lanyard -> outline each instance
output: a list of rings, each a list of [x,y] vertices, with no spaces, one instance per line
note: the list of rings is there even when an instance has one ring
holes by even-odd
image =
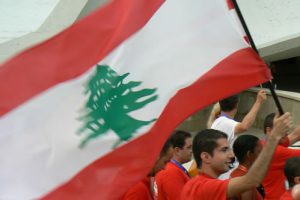
[[[173,159],[170,161],[176,165],[181,169],[189,176],[190,176],[188,172],[182,165],[182,164],[177,161]]]

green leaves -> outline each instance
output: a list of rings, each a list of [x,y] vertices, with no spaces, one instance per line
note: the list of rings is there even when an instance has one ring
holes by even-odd
[[[113,130],[118,136],[120,140],[117,142],[125,141],[131,138],[136,131],[141,127],[147,125],[156,120],[155,118],[148,121],[144,121],[135,119],[128,114],[135,110],[141,109],[149,103],[155,101],[158,97],[155,93],[157,89],[142,89],[138,91],[133,91],[136,87],[140,86],[142,82],[132,81],[125,83],[123,82],[129,75],[129,73],[119,75],[107,65],[97,65],[96,74],[92,76],[86,87],[85,94],[89,96],[87,103],[86,103],[83,116],[79,118],[84,124],[77,133],[86,135],[85,136],[79,147],[82,148],[88,144],[92,140],[104,134],[109,130]]]

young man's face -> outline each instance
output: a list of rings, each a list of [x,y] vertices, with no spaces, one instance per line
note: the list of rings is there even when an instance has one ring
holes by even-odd
[[[177,153],[180,158],[182,164],[183,163],[189,162],[192,158],[192,138],[186,138],[185,140],[185,144],[182,148],[178,148]]]
[[[210,165],[215,172],[219,175],[226,172],[230,169],[230,166],[234,157],[234,154],[231,148],[230,147],[228,142],[226,138],[220,138],[222,139],[218,139],[217,142],[218,146],[214,149],[213,154],[211,157]]]

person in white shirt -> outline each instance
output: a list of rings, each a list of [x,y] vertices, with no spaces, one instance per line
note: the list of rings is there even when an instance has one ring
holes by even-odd
[[[250,110],[247,114],[243,119],[242,122],[238,122],[234,120],[235,114],[236,116],[239,100],[238,94],[219,101],[220,109],[221,111],[219,117],[214,120],[211,126],[212,129],[218,130],[223,132],[227,134],[229,143],[232,148],[232,146],[234,141],[237,136],[242,133],[250,129],[250,128],[254,122],[257,114],[261,107],[261,106],[267,98],[266,93],[264,90],[260,90],[257,95],[256,101],[255,102]],[[225,174],[223,174],[218,178],[223,179],[227,179],[229,176],[232,170],[231,170]],[[235,163],[234,166],[236,167],[239,163]]]

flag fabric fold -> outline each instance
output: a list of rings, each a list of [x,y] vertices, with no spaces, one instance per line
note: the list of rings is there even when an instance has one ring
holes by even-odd
[[[186,1],[178,0],[167,1],[153,0],[116,0],[54,37],[20,54],[2,65],[0,69],[0,142],[2,149],[0,153],[0,179],[5,185],[0,187],[0,199],[33,199],[37,198],[52,199],[120,199],[130,186],[143,178],[151,168],[164,142],[178,125],[189,116],[220,99],[271,79],[268,68],[237,31],[225,0],[190,0]]]

